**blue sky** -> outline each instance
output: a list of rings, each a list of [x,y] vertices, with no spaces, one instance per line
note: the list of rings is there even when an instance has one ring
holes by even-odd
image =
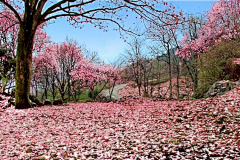
[[[67,37],[70,39],[76,40],[80,45],[85,45],[87,49],[98,52],[99,56],[103,60],[107,63],[114,61],[119,55],[124,53],[125,49],[127,48],[127,44],[120,38],[119,32],[114,31],[109,29],[109,32],[104,32],[101,30],[95,28],[91,25],[87,25],[82,29],[76,28],[72,26],[64,19],[57,19],[54,23],[47,26],[46,29],[47,34],[50,36],[53,42],[60,42],[64,41]],[[173,1],[167,0],[167,2],[172,3],[178,10],[182,10],[185,13],[189,13],[194,14],[203,13],[210,9],[212,5],[215,1],[204,0],[200,1],[196,1],[184,0],[186,1],[175,0]]]

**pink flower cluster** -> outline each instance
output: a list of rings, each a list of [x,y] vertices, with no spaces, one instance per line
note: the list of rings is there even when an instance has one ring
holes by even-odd
[[[215,45],[220,42],[224,40],[238,39],[239,37],[240,32],[239,28],[240,24],[240,5],[239,0],[219,0],[212,6],[211,10],[207,13],[206,18],[206,22],[202,27],[202,28],[198,30],[198,38],[193,40],[186,34],[182,40],[182,45],[181,49],[176,52],[177,55],[184,58],[190,58],[190,57],[193,53],[197,54],[201,54],[202,53],[208,48]]]
[[[51,83],[55,83],[56,87],[61,89],[60,85],[64,86],[63,83],[71,83],[76,91],[78,86],[87,88],[91,86],[95,87],[99,83],[104,82],[102,81],[108,82],[112,84],[115,83],[119,83],[121,79],[118,73],[118,69],[114,68],[109,65],[101,64],[96,64],[92,63],[89,59],[83,56],[81,47],[75,42],[69,41],[67,38],[66,42],[59,44],[54,44],[47,46],[43,52],[34,57],[33,64],[34,72],[32,77],[33,81],[31,82],[36,84],[43,79],[50,79],[50,77],[55,77],[51,79]]]

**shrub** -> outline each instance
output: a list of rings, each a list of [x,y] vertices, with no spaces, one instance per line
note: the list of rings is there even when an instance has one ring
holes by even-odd
[[[224,80],[234,80],[239,79],[240,73],[240,66],[233,64],[233,59],[235,58],[239,58],[240,56],[240,41],[238,40],[230,40],[232,41],[228,41],[222,42],[217,45],[210,48],[204,53],[200,56],[198,63],[199,63],[199,83],[198,87],[195,92],[194,97],[195,98],[202,98],[211,86],[213,84],[217,81]]]

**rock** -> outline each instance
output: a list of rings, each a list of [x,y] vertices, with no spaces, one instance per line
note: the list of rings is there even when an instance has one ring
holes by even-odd
[[[228,80],[221,80],[223,81],[218,81],[214,83],[205,95],[206,97],[210,97],[222,95],[226,92],[234,88],[237,83],[234,83]]]
[[[32,102],[31,101],[31,105],[32,107],[36,107],[38,105],[36,103]]]
[[[96,100],[100,102],[105,103],[109,102],[109,100],[107,99],[108,98],[102,95],[98,95],[96,99]]]
[[[102,102],[102,103],[115,102],[117,100],[119,100],[113,95],[111,96],[111,100],[110,97],[110,95],[108,94],[104,94],[100,93],[97,97],[96,100]]]
[[[160,94],[158,95],[152,96],[152,100],[155,101],[161,101],[166,99],[161,95]],[[138,97],[137,99],[139,99]]]
[[[122,85],[118,85],[113,88],[113,93],[112,91],[111,100],[110,97],[109,90],[102,90],[97,97],[96,100],[102,102],[115,102],[119,100],[120,100],[121,96],[119,95],[118,91],[126,86],[126,84],[120,84]]]
[[[62,99],[57,99],[53,101],[53,105],[63,105],[63,103]]]
[[[44,101],[44,105],[52,105],[51,101],[48,99],[47,99]]]
[[[38,98],[33,95],[29,95],[29,99],[38,106],[43,106],[44,105]]]
[[[184,98],[188,96],[189,95],[185,93],[181,93],[180,95],[179,93],[179,98],[183,99]]]

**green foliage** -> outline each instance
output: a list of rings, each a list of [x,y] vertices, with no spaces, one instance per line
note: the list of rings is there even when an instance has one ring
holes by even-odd
[[[76,102],[77,100],[77,102],[81,102],[83,103],[88,102],[92,102],[93,100],[93,93],[91,91],[87,90],[80,90],[82,91],[77,91],[76,94],[76,101],[75,101],[75,100],[74,97],[72,97],[65,102],[69,102],[73,103]],[[101,90],[103,86],[104,88],[104,85],[98,85],[94,91],[94,95],[96,96]],[[54,100],[52,96],[52,94],[49,90],[48,93],[48,97],[46,98],[52,101]],[[56,96],[55,99],[57,99],[61,98],[61,96],[59,92],[56,92]],[[39,100],[40,99],[42,98],[42,94],[45,94],[42,92],[40,92],[38,96]],[[107,88],[105,85],[105,89]],[[45,95],[43,98],[45,99]]]
[[[87,102],[92,101],[91,97],[89,96],[89,92],[91,91],[82,91],[79,93],[80,94],[76,96],[78,97],[79,96],[78,102],[82,102],[83,103]]]
[[[93,92],[89,91],[87,91],[87,97],[92,98],[93,98]]]
[[[198,85],[198,87],[195,92],[192,98],[196,99],[203,98],[209,98],[204,95],[207,91],[208,91],[212,84],[212,82],[207,82],[207,81],[204,83],[200,83],[202,84]]]
[[[99,94],[103,87],[103,85],[99,85],[94,89],[93,93],[92,91],[88,91],[87,95],[88,93],[88,98],[95,99],[93,98],[97,98],[95,97]]]
[[[170,78],[163,78],[159,79],[154,79],[151,83],[153,86],[163,83],[167,82],[169,79]]]
[[[180,144],[179,140],[173,140],[172,143],[176,145],[179,145]]]
[[[235,58],[239,58],[240,56],[240,41],[238,40],[234,40],[226,42],[222,42],[217,45],[210,48],[204,53],[201,55],[198,61],[199,65],[199,83],[198,87],[195,92],[194,97],[195,98],[202,98],[211,86],[213,84],[217,81],[224,80],[235,80],[240,78],[240,66],[233,64],[233,59]]]
[[[180,101],[181,101],[185,100],[182,98],[177,99]]]
[[[216,122],[219,124],[223,124],[224,120],[225,119],[221,118]]]
[[[5,89],[5,88],[8,82],[8,78],[3,76],[2,77],[2,87],[4,91]]]
[[[189,100],[193,100],[192,101],[196,100],[196,98],[192,97],[191,96]]]
[[[10,65],[11,64],[15,66],[16,64],[16,58],[12,58],[10,61]]]

